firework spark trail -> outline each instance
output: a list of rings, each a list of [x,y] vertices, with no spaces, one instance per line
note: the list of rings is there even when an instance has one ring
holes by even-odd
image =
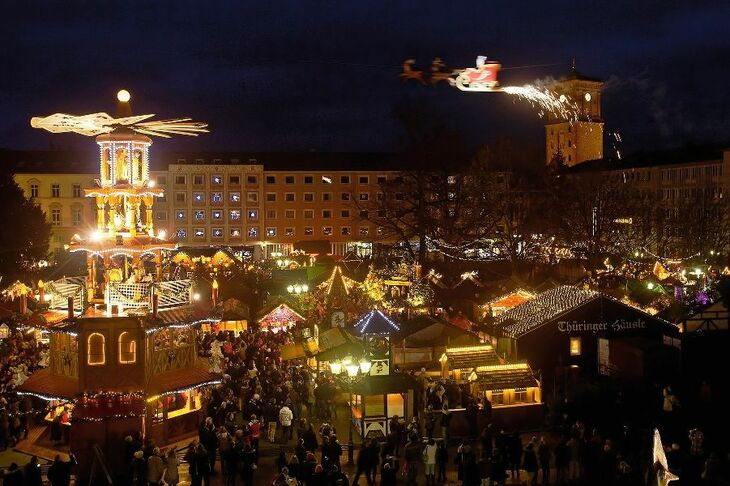
[[[545,116],[545,113],[550,113],[556,117],[565,119],[571,122],[577,121],[580,114],[579,106],[569,98],[563,95],[559,95],[551,90],[531,85],[525,85],[523,86],[506,86],[502,88],[503,92],[512,95],[529,103],[540,110],[538,113],[541,118]]]

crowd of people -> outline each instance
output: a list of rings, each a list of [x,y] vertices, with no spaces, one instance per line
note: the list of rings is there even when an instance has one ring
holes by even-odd
[[[34,333],[27,333],[16,331],[10,334],[8,338],[0,340],[0,451],[13,446],[21,440],[27,437],[29,416],[35,412],[28,406],[28,401],[14,392],[15,388],[24,382],[30,375],[42,362],[47,351],[47,346],[38,342]]]

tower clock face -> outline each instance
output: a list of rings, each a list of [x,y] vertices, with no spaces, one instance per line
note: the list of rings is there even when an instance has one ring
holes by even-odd
[[[331,326],[334,327],[344,327],[345,323],[345,315],[343,311],[339,310],[332,312],[331,319]]]

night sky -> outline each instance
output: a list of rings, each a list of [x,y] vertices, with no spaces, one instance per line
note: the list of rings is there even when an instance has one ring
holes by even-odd
[[[605,79],[604,112],[607,132],[620,131],[625,151],[671,147],[680,144],[730,141],[730,92],[728,85],[730,50],[730,3],[721,1],[619,0],[613,2],[561,0],[539,2],[455,1],[239,1],[122,1],[42,2],[11,0],[5,4],[0,27],[0,107],[0,148],[89,148],[89,140],[77,135],[53,135],[29,127],[29,117],[58,111],[79,114],[103,110],[113,114],[115,92],[123,87],[131,91],[134,111],[168,117],[187,115],[210,123],[211,133],[195,139],[159,142],[162,149],[269,151],[392,151],[402,147],[402,129],[392,114],[399,103],[421,104],[426,112],[462,134],[473,147],[506,135],[529,144],[544,144],[542,121],[530,107],[503,94],[466,94],[444,85],[431,89],[399,81],[402,60],[413,57],[423,69],[438,55],[452,68],[472,66],[479,53],[500,60],[507,69],[501,75],[502,84],[521,84],[567,74],[574,56],[580,73]]]

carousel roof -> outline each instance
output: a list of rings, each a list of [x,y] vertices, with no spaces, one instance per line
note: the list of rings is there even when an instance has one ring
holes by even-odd
[[[182,368],[154,375],[147,384],[146,394],[160,394],[190,389],[209,384],[219,383],[221,379],[220,375],[209,372],[209,366],[206,360],[199,358],[191,368]]]

